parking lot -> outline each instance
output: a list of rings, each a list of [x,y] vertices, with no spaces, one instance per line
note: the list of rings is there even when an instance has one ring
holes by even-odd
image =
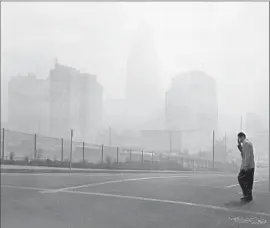
[[[3,173],[1,179],[2,202],[1,228],[22,227],[55,227],[60,228],[64,227],[127,228],[131,227],[138,228],[170,228],[174,227],[193,228],[200,228],[257,227],[270,228],[270,197],[268,189],[268,170],[257,171],[254,190],[254,202],[244,205],[239,204],[240,194],[240,189],[237,184],[236,174],[229,174],[181,172],[168,174],[164,173],[56,173]]]

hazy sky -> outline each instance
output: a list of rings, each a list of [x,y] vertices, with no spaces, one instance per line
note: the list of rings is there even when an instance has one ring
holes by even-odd
[[[82,71],[97,75],[105,90],[105,94],[107,98],[123,97],[125,92],[126,64],[128,53],[130,49],[134,32],[141,21],[146,21],[153,30],[155,37],[155,44],[162,64],[164,85],[169,86],[170,80],[175,74],[184,70],[200,69],[217,79],[219,102],[220,121],[239,120],[241,115],[248,111],[257,111],[268,120],[269,100],[269,13],[268,3],[239,3],[229,2],[207,3],[187,3],[183,2],[165,3],[85,3],[64,2],[60,3],[24,3],[2,3],[1,24],[2,86],[3,90],[2,99],[6,102],[7,84],[10,77],[19,74],[34,73],[40,77],[47,77],[56,56],[60,63],[70,65]]]

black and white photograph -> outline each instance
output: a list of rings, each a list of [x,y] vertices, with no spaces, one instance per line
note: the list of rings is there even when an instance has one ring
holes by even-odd
[[[0,137],[1,189],[1,228],[200,228],[270,228],[269,87],[269,1],[263,1],[204,1],[121,1],[13,2],[5,1],[1,3],[1,114]]]

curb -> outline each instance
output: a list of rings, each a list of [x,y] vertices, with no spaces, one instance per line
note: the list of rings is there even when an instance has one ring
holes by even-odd
[[[139,169],[108,169],[88,168],[90,169],[84,168],[66,168],[58,167],[38,166],[34,166],[12,165],[7,165],[1,164],[1,173],[147,173],[174,174],[182,173],[191,174],[197,173],[204,174],[217,174],[232,173],[227,171],[209,170],[194,170],[196,171],[188,170],[169,170]]]
[[[168,171],[162,172],[163,171],[158,171],[140,170],[72,170],[66,169],[68,170],[53,170],[43,169],[45,170],[39,169],[40,170],[34,169],[1,169],[1,173],[179,173],[177,172],[172,171],[172,172]]]
[[[182,173],[191,174],[199,173],[202,174],[221,174],[226,172],[222,172],[198,171],[171,171],[151,170],[97,170],[93,169],[89,170],[68,170],[70,169],[63,170],[51,169],[53,170],[45,169],[8,169],[2,168],[1,171],[1,173],[128,173],[135,173],[139,174],[143,173],[170,174],[184,174]]]

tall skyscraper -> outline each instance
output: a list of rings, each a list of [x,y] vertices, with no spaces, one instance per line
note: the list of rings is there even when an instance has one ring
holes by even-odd
[[[50,73],[50,121],[51,133],[57,136],[68,137],[71,129],[74,129],[76,135],[83,139],[89,136],[93,137],[98,128],[101,126],[102,116],[103,92],[103,88],[96,80],[96,76],[81,73],[77,70],[73,68],[61,65],[56,63],[54,68]]]
[[[127,99],[132,100],[136,100],[155,99],[161,96],[162,92],[161,87],[162,84],[161,79],[161,64],[157,53],[155,48],[154,41],[154,37],[152,32],[150,28],[145,23],[141,23],[137,29],[135,34],[133,43],[128,57],[127,64],[127,72],[126,95]]]

